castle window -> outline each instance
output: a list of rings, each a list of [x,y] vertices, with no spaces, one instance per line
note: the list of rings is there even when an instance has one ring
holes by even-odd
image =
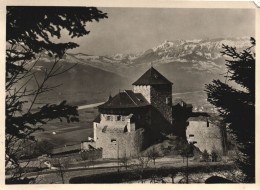
[[[119,121],[121,120],[121,116],[117,116],[116,118],[118,122]]]
[[[111,139],[111,143],[116,143],[117,142],[116,139]]]
[[[194,135],[192,134],[190,134],[189,137],[194,137]]]
[[[113,117],[111,116],[106,116],[106,121],[113,121]]]
[[[197,141],[194,141],[191,143],[196,144],[197,144]]]

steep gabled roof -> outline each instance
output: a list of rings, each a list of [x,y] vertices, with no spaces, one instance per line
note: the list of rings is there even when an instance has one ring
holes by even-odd
[[[149,103],[144,97],[141,93],[135,93],[131,90],[126,90],[124,91],[119,93],[113,97],[103,104],[97,107],[102,108],[128,108],[141,107],[149,105]]]
[[[101,119],[101,114],[96,115],[98,116],[93,120],[93,122],[100,123]]]
[[[166,84],[174,84],[167,79],[155,69],[152,67],[142,75],[137,81],[132,84],[135,85],[149,85]]]

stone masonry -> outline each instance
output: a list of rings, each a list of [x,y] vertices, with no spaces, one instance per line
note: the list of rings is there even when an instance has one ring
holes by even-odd
[[[195,120],[193,120],[193,118],[189,119],[189,124],[186,131],[186,138],[202,151],[207,150],[210,154],[213,150],[215,151],[219,151],[217,152],[223,153],[223,137],[221,128],[213,123],[207,119],[199,120],[197,119]]]

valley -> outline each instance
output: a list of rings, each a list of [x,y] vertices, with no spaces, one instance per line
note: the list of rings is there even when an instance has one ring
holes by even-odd
[[[183,41],[166,41],[156,47],[135,55],[133,54],[126,55],[120,54],[109,56],[97,56],[80,53],[74,54],[68,53],[63,57],[57,65],[63,69],[73,67],[65,73],[54,78],[49,81],[48,85],[53,85],[63,84],[54,90],[46,93],[39,97],[38,104],[51,103],[58,103],[65,99],[69,104],[79,106],[79,116],[80,122],[68,124],[64,122],[55,121],[44,126],[45,131],[37,133],[35,136],[41,140],[45,139],[52,143],[56,147],[61,147],[65,145],[78,144],[89,136],[92,136],[92,122],[98,113],[95,103],[106,102],[110,94],[114,96],[120,91],[127,89],[132,89],[132,83],[152,65],[162,73],[173,83],[173,102],[179,99],[183,99],[186,103],[193,104],[193,111],[201,111],[214,112],[213,107],[207,101],[207,96],[205,90],[205,84],[209,84],[214,79],[224,80],[226,71],[225,62],[225,58],[220,55],[222,43],[226,43],[230,45],[235,45],[239,48],[243,48],[247,46],[247,38],[231,39],[226,40],[220,39]],[[45,55],[43,55],[38,63],[35,71],[39,79],[43,76],[43,72],[53,60]],[[34,89],[36,84],[32,82],[30,86]]]

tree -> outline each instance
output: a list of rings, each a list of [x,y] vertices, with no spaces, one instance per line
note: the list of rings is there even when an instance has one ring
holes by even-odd
[[[209,102],[218,108],[219,114],[223,117],[223,121],[228,124],[227,130],[232,136],[238,148],[239,152],[235,161],[238,167],[245,175],[244,182],[249,182],[251,183],[255,181],[255,55],[254,51],[255,43],[255,39],[251,38],[251,42],[252,46],[240,52],[237,51],[236,47],[231,47],[227,45],[223,45],[223,49],[222,54],[229,58],[226,61],[226,65],[228,69],[225,82],[221,82],[220,80],[213,80],[212,84],[206,84],[206,90]],[[238,88],[231,84],[227,84],[227,82],[237,83]]]
[[[90,31],[86,30],[86,23],[96,21],[107,18],[106,14],[93,7],[24,7],[11,6],[13,7],[7,7],[6,22],[6,40],[7,44],[6,51],[6,113],[5,160],[6,172],[12,171],[11,181],[14,183],[23,183],[21,174],[14,171],[20,171],[20,167],[19,161],[21,153],[24,149],[23,146],[28,142],[35,142],[33,134],[35,131],[42,130],[44,125],[52,120],[59,119],[61,122],[63,118],[68,122],[78,122],[78,114],[76,106],[67,105],[66,101],[63,101],[59,104],[47,104],[39,107],[37,100],[42,94],[54,89],[59,85],[47,86],[48,80],[66,72],[69,68],[63,69],[58,63],[67,50],[78,47],[78,44],[72,42],[62,43],[56,42],[61,36],[61,30],[68,30],[70,38],[86,36]],[[46,54],[54,61],[48,64],[40,76],[35,72],[35,68],[42,54]],[[29,84],[33,82],[36,84],[36,88],[29,89]]]
[[[48,141],[44,140],[40,141],[29,141],[25,144],[23,145],[23,149],[21,153],[21,158],[34,158],[42,155],[45,154],[50,155],[54,147],[53,144]]]
[[[121,163],[125,168],[127,170],[130,160],[130,158],[126,156],[126,152],[124,155],[120,160]]]
[[[52,162],[53,166],[57,168],[57,172],[56,174],[61,177],[62,182],[64,185],[65,181],[65,174],[67,171],[71,162],[71,159],[70,161],[69,157],[65,158],[56,158],[52,160]]]
[[[153,146],[151,150],[148,151],[147,155],[152,161],[153,159],[154,165],[155,167],[155,160],[160,157],[160,155],[158,151],[156,150],[154,146]]]
[[[208,152],[206,151],[208,150],[204,150],[202,154],[202,160],[206,162],[209,161],[210,156]]]
[[[211,154],[212,162],[217,162],[218,156],[218,155],[214,150]]]
[[[85,168],[87,168],[88,164],[87,159],[88,161],[88,154],[84,151],[85,152],[80,152],[81,157],[82,161],[84,161]]]

